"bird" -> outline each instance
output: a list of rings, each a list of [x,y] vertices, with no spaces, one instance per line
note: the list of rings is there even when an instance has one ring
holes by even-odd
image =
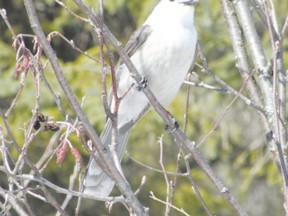
[[[149,110],[150,106],[149,101],[141,89],[145,88],[145,84],[149,87],[158,100],[163,106],[167,106],[174,98],[179,90],[189,70],[193,66],[196,53],[196,48],[198,39],[196,29],[194,23],[194,7],[198,0],[160,0],[146,20],[131,36],[126,45],[125,50],[139,73],[145,81],[142,85],[138,85],[133,78],[127,67],[120,59],[116,70],[116,79],[117,93],[118,97],[122,97],[118,107],[117,126],[118,133],[116,138],[117,148],[117,155],[120,161],[123,156],[131,129],[140,118]],[[100,197],[107,197],[111,192],[115,183],[102,169],[91,156],[85,172],[83,184],[83,193]],[[112,131],[112,124],[110,119],[108,119],[100,136],[103,145],[108,148],[111,143]],[[115,111],[115,98],[112,97],[110,105],[111,112]]]

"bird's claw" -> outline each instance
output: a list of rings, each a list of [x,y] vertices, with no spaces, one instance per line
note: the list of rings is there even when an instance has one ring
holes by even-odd
[[[138,82],[137,90],[140,91],[146,88],[148,84],[148,79],[144,77],[143,76],[140,82]]]
[[[176,131],[179,127],[179,123],[177,121],[174,117],[172,117],[173,125],[173,127],[169,126],[170,125],[165,125],[165,130],[170,130],[170,133],[172,133]]]

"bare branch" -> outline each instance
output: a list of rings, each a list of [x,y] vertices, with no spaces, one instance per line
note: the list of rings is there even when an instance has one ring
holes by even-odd
[[[69,101],[71,106],[83,124],[83,126],[91,139],[98,153],[101,160],[105,165],[107,174],[109,175],[116,181],[119,188],[122,193],[125,194],[126,199],[125,200],[138,215],[146,215],[144,208],[135,196],[130,186],[127,182],[118,171],[114,164],[109,151],[102,148],[101,142],[94,129],[89,122],[79,103],[76,98],[68,84],[64,76],[60,66],[57,58],[55,54],[47,40],[40,25],[32,0],[25,0],[24,2],[32,29],[36,35],[39,41],[42,46],[44,51],[50,62],[60,85]],[[91,152],[87,149],[92,156],[93,156],[95,152]],[[110,175],[113,174],[113,176]]]
[[[16,37],[16,35],[8,19],[6,10],[1,8],[0,9],[0,14],[3,19],[4,20],[6,24],[9,29],[9,30],[11,33],[13,37],[14,40]]]
[[[233,0],[234,7],[240,24],[243,30],[244,35],[247,42],[247,46],[251,55],[252,60],[255,68],[259,74],[260,88],[264,98],[264,102],[267,112],[272,112],[266,117],[271,118],[273,108],[271,99],[272,97],[271,93],[272,87],[271,76],[271,72],[268,67],[266,57],[264,53],[263,47],[262,47],[260,38],[256,30],[255,22],[252,18],[252,16],[248,2],[244,0]]]
[[[124,199],[122,196],[118,197],[99,197],[82,193],[83,192],[79,192],[68,189],[63,188],[56,185],[52,183],[46,179],[45,178],[34,175],[22,174],[23,175],[19,175],[15,176],[16,179],[20,179],[33,181],[38,182],[52,189],[58,193],[79,197],[92,199],[94,200],[107,201],[111,201],[124,203]]]
[[[3,190],[5,189],[0,188],[0,194],[2,197],[2,198],[6,199],[6,200],[20,216],[28,216],[28,214],[22,207],[15,196],[15,195],[8,191]]]

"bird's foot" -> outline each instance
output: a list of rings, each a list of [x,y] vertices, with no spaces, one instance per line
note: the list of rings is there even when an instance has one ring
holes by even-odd
[[[148,84],[148,79],[144,77],[143,76],[140,82],[138,82],[137,90],[140,91],[146,88]]]
[[[170,113],[170,112],[167,111],[167,114],[169,114],[173,124],[173,126],[171,125],[165,125],[165,130],[169,130],[171,134],[172,133],[175,132],[179,127],[179,123],[177,121]]]

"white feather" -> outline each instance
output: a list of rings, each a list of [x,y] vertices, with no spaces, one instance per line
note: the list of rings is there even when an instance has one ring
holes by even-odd
[[[159,3],[143,25],[150,25],[152,30],[144,44],[133,55],[131,59],[140,74],[148,80],[148,85],[156,97],[162,105],[167,105],[172,101],[184,80],[194,58],[197,39],[197,34],[194,25],[193,17],[194,17],[194,6],[181,4],[164,0]],[[129,92],[121,102],[118,112],[118,124],[119,128],[132,120],[137,119],[142,110],[146,107],[149,102],[143,92],[139,91],[135,85]],[[134,81],[125,65],[125,69],[121,68],[121,74],[118,87],[118,94],[120,96],[127,92]]]

